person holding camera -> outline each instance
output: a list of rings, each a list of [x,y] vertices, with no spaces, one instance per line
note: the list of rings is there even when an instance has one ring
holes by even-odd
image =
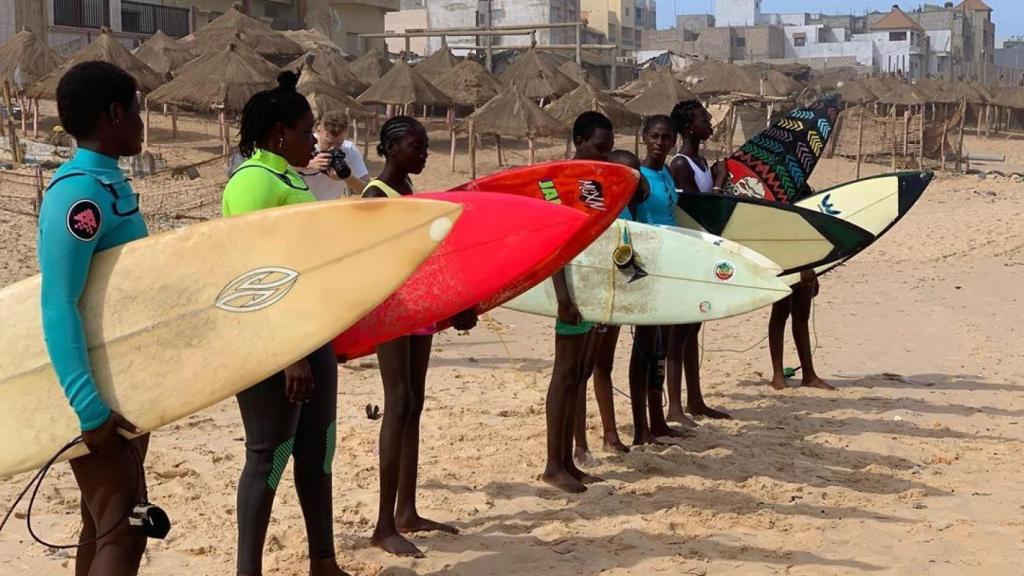
[[[314,132],[318,142],[315,155],[304,169],[298,170],[313,194],[319,201],[334,200],[360,194],[367,184],[368,170],[362,157],[353,142],[347,139],[349,123],[348,118],[341,112],[331,111],[319,118]]]

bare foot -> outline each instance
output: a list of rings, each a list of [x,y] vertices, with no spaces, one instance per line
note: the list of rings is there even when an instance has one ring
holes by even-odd
[[[805,387],[822,389],[827,390],[836,390],[836,388],[832,386],[818,377],[814,377],[812,380],[801,382],[801,387]]]
[[[403,534],[421,532],[437,531],[452,534],[458,534],[459,530],[453,526],[426,519],[416,515],[408,518],[402,517],[396,517],[396,524],[399,532]]]
[[[777,390],[784,390],[790,387],[788,383],[783,375],[775,375],[770,383],[771,387]]]
[[[334,558],[328,559],[310,559],[310,576],[352,576],[340,568]]]
[[[662,446],[666,444],[660,441],[653,435],[649,431],[645,431],[641,436],[635,437],[632,444],[635,446],[649,445]]]
[[[629,448],[622,443],[619,437],[616,435],[613,437],[605,438],[603,442],[603,447],[606,452],[617,453],[622,454],[629,453]]]
[[[580,467],[590,467],[596,465],[596,462],[588,448],[575,447],[574,450],[573,458],[576,465]]]
[[[664,427],[660,426],[654,427],[653,425],[651,431],[652,435],[659,438],[662,437],[673,438],[678,439],[692,437],[691,433],[683,431],[678,431],[666,425]]]
[[[569,493],[581,493],[587,490],[586,486],[564,470],[556,473],[550,473],[546,472],[540,476],[541,480],[559,489]]]
[[[393,555],[418,558],[424,558],[425,554],[411,542],[398,533],[384,534],[379,534],[375,533],[371,538],[371,543],[375,546]]]
[[[732,416],[725,412],[713,409],[705,405],[699,405],[701,406],[692,407],[688,406],[687,411],[694,416],[702,416],[714,419],[732,419]]]
[[[667,421],[676,423],[688,428],[696,428],[700,425],[687,416],[682,411],[670,410],[667,415]]]

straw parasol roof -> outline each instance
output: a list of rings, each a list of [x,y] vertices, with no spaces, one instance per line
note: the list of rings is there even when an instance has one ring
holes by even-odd
[[[876,99],[883,97],[892,89],[883,79],[873,76],[869,76],[862,80],[863,85],[875,95]]]
[[[364,83],[373,84],[387,74],[394,65],[389,59],[386,53],[377,47],[368,51],[354,61],[349,64],[349,70],[359,79]]]
[[[345,53],[331,39],[319,31],[313,30],[290,30],[280,32],[285,36],[298,44],[307,52],[322,48],[334,51],[340,54]]]
[[[738,65],[728,62],[709,61],[697,63],[683,71],[679,73],[685,80],[689,88],[693,93],[703,95],[739,93],[750,94],[760,94],[760,79],[750,71]]]
[[[460,63],[460,60],[454,56],[449,47],[446,44],[442,49],[435,52],[430,56],[415,66],[417,72],[427,78],[435,77],[439,77],[451,70]]]
[[[549,99],[569,93],[576,88],[577,82],[566,76],[547,58],[543,57],[534,49],[530,49],[504,71],[500,78],[505,83],[519,86],[521,94],[527,98],[536,99]]]
[[[893,85],[891,91],[877,101],[883,104],[909,106],[921,105],[927,102],[928,98],[919,90],[915,87],[906,83],[901,82]]]
[[[0,45],[0,82],[7,79],[15,90],[22,89],[34,83],[60,67],[62,62],[59,56],[34,34],[27,29],[23,29],[2,45]]]
[[[843,101],[859,104],[876,101],[877,97],[871,90],[866,87],[864,83],[858,80],[850,80],[852,81],[841,82],[836,91],[839,93]]]
[[[237,44],[240,38],[241,43],[255,50],[258,54],[269,57],[277,57],[302,54],[304,50],[299,44],[279,32],[274,30],[266,23],[242,12],[239,4],[235,3],[229,10],[194,33],[194,43],[192,47],[196,53],[214,52],[222,50],[229,44]]]
[[[447,105],[452,103],[451,98],[433,85],[410,66],[403,62],[399,62],[369,89],[357,98],[358,102],[366,104],[376,104],[404,106],[409,104],[428,105]]]
[[[680,101],[694,99],[694,94],[676,80],[672,73],[664,70],[651,80],[647,87],[636,97],[624,104],[628,109],[642,116],[650,116],[658,114],[669,114],[672,108]]]
[[[338,86],[326,80],[311,68],[305,68],[301,74],[297,89],[300,93],[306,96],[317,115],[322,115],[331,111],[345,112],[351,118],[370,118],[374,116],[374,112],[347,94]]]
[[[199,111],[207,111],[215,108],[237,113],[243,108],[251,96],[257,92],[274,87],[276,83],[277,69],[246,47],[239,47],[229,43],[221,52],[207,54],[181,68],[174,79],[149,95],[148,101],[159,104],[173,104]]]
[[[609,118],[616,129],[635,128],[639,126],[641,122],[640,115],[632,111],[613,97],[596,89],[588,83],[582,83],[577,89],[545,107],[545,111],[562,122],[564,126],[571,127],[577,116],[583,112],[592,111],[600,112]]]
[[[158,30],[153,36],[133,52],[135,56],[148,65],[155,71],[165,76],[195,58],[189,47],[177,42],[173,38]]]
[[[764,82],[763,90],[759,93],[765,96],[786,97],[795,95],[801,92],[804,88],[803,84],[789,76],[777,70],[771,69],[760,71],[753,67],[750,71],[760,75]]]
[[[66,71],[80,63],[88,61],[104,61],[119,66],[134,77],[141,92],[148,93],[159,87],[164,81],[163,77],[133,55],[112,36],[109,29],[103,28],[100,35],[91,43],[56,70],[42,78],[35,84],[29,87],[26,93],[30,98],[55,99],[57,86]]]
[[[994,99],[993,104],[1000,106],[1017,109],[1024,109],[1024,86],[1004,87]]]
[[[601,91],[605,88],[599,80],[591,75],[588,70],[573,60],[568,60],[559,66],[559,71],[577,83],[577,84],[588,83],[594,88]]]
[[[474,122],[475,133],[514,137],[564,136],[565,128],[561,122],[543,110],[528,97],[522,94],[518,86],[512,86],[511,89],[505,90],[466,119]]]
[[[958,103],[965,99],[969,104],[981,104],[986,102],[983,96],[973,90],[969,84],[961,81],[944,85],[936,92],[931,96],[931,101],[938,103]]]
[[[487,71],[482,65],[475,61],[466,59],[460,63],[434,83],[435,87],[449,95],[454,103],[465,106],[476,107],[483,105],[505,90],[506,86],[499,80]]]
[[[295,60],[286,66],[287,69],[298,71],[300,67],[306,70],[311,68],[326,81],[335,85],[347,94],[353,97],[363,93],[369,88],[370,84],[362,81],[353,73],[340,53],[321,46],[313,50]]]

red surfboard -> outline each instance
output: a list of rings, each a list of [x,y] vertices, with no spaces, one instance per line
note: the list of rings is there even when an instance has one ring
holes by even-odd
[[[451,232],[438,248],[401,287],[369,314],[334,340],[335,351],[340,360],[352,359],[372,352],[376,345],[445,320],[503,292],[511,285],[519,285],[539,267],[547,268],[563,246],[574,241],[590,224],[590,219],[578,210],[521,196],[480,192],[416,193],[415,198],[433,198],[461,204],[464,210]]]

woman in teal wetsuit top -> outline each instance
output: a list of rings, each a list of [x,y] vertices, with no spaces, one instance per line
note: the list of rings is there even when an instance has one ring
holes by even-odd
[[[300,361],[237,395],[245,432],[246,460],[239,483],[237,501],[238,529],[238,575],[262,575],[262,553],[277,488],[290,457],[294,456],[295,485],[306,526],[311,576],[337,576],[345,574],[335,561],[332,497],[332,467],[336,436],[337,362],[329,342]],[[254,94],[242,111],[240,151],[247,160],[236,169],[223,192],[222,213],[227,217],[269,208],[316,201],[303,180],[290,166],[305,166],[313,155],[315,143],[313,134],[314,118],[308,101],[296,91],[298,76],[290,71],[279,74],[277,88]]]
[[[130,523],[124,512],[145,500],[145,481],[139,476],[148,446],[148,433],[129,442],[117,434],[119,428],[136,434],[142,432],[109,407],[100,396],[90,364],[86,338],[78,306],[94,254],[147,236],[147,228],[138,210],[138,199],[118,165],[118,157],[136,155],[141,151],[143,127],[133,78],[115,65],[99,62],[85,62],[69,69],[57,87],[57,108],[63,128],[76,139],[78,148],[72,159],[57,170],[43,198],[39,219],[38,253],[42,279],[41,294],[43,333],[49,356],[59,381],[80,422],[82,440],[91,453],[69,462],[81,492],[82,527],[75,571],[78,576],[136,575],[146,546],[146,535]]]

